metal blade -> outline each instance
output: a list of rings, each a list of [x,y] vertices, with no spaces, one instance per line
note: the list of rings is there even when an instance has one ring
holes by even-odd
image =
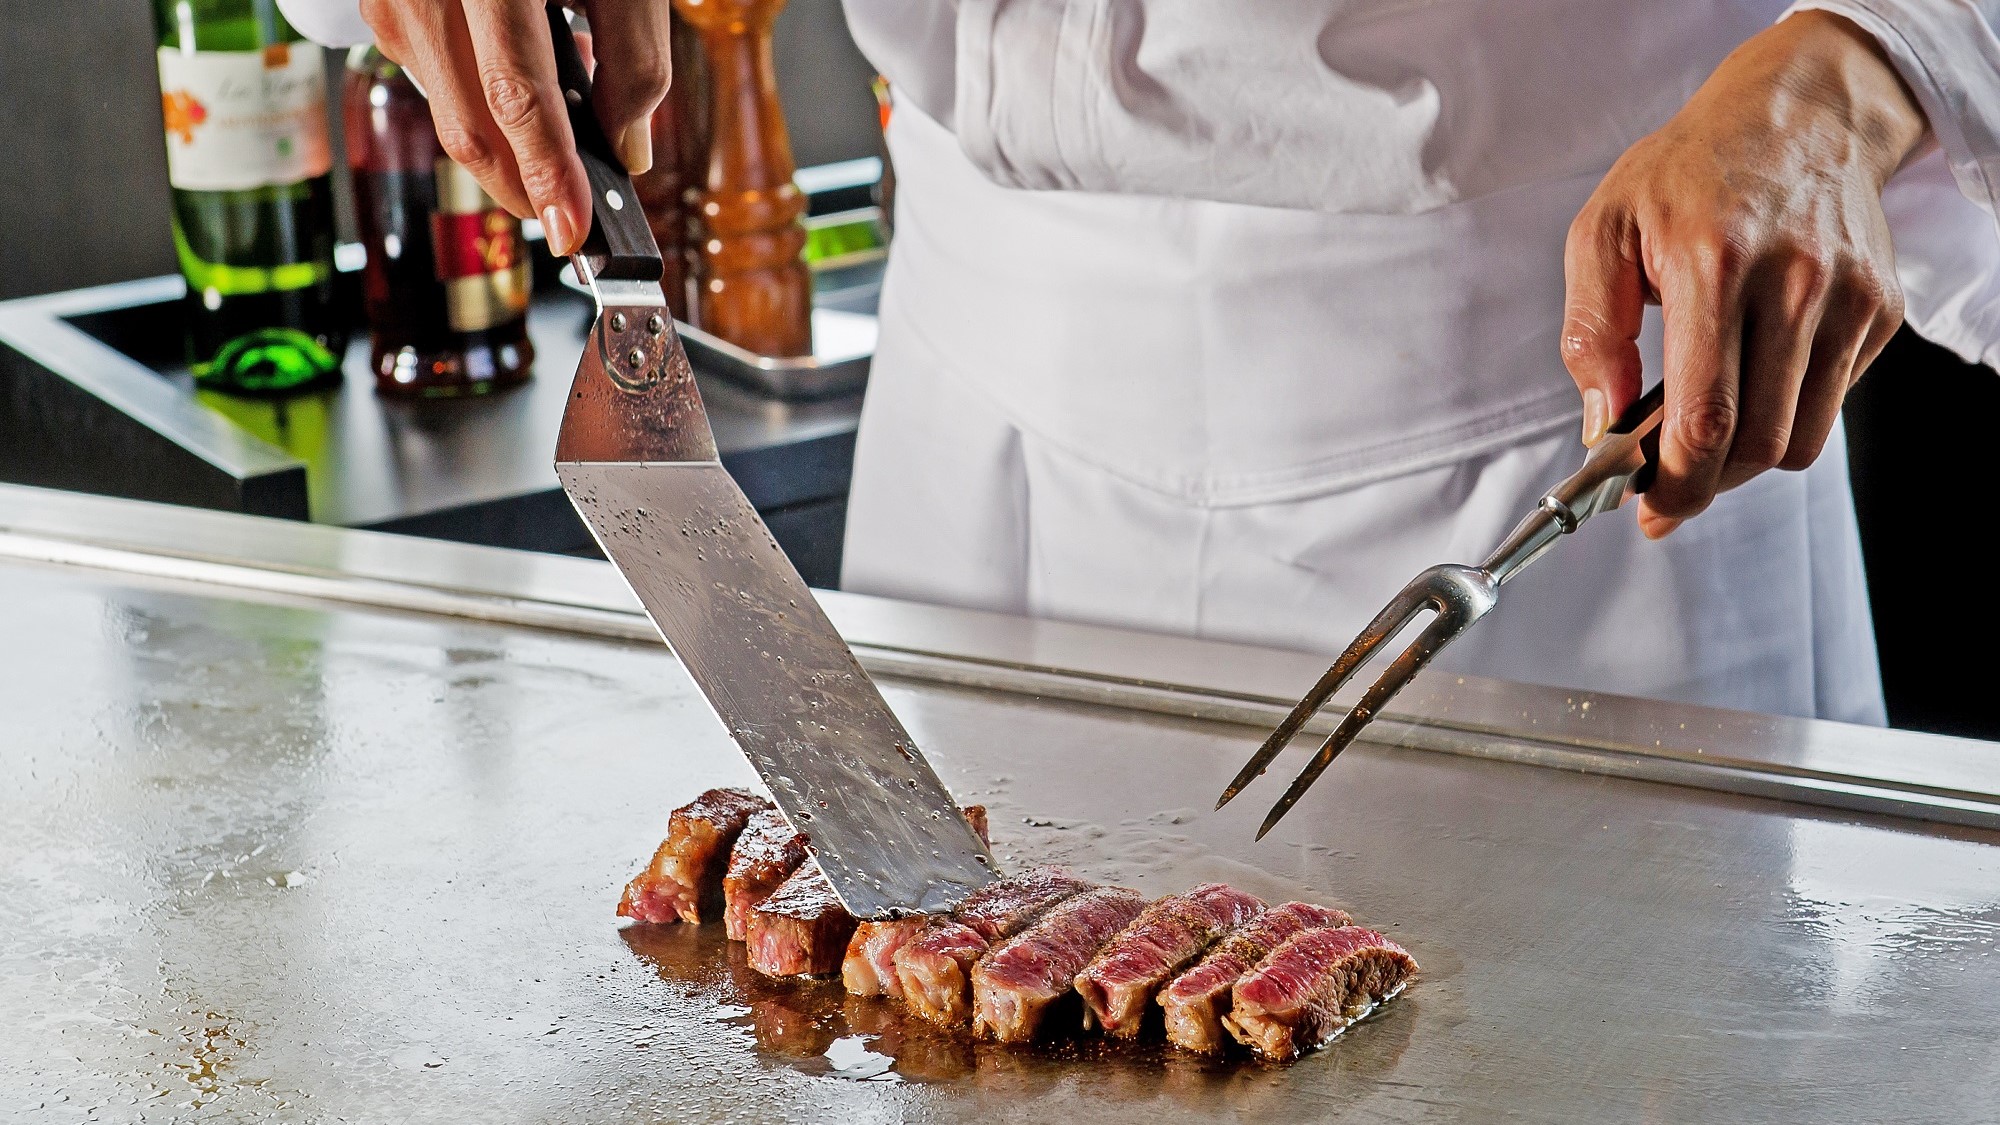
[[[718,462],[638,463],[576,462],[556,466],[565,490],[795,827],[809,836],[820,865],[849,912],[864,919],[947,909],[997,875],[990,855],[742,493]]]

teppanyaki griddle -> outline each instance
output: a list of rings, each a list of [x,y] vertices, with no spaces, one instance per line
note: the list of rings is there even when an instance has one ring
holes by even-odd
[[[1162,893],[1216,877],[1271,898],[1295,896],[1343,905],[1411,947],[1426,971],[1409,993],[1320,1055],[1284,1069],[1208,1064],[1146,1051],[1001,1050],[925,1033],[883,1006],[812,987],[761,985],[710,932],[619,928],[616,897],[688,794],[753,776],[665,649],[550,630],[490,625],[207,586],[0,562],[0,770],[0,965],[0,1100],[26,1120],[180,1121],[751,1120],[1210,1121],[1222,1116],[1283,1120],[1976,1120],[1989,1112],[2000,1078],[1990,1030],[2000,1022],[2000,835],[1366,743],[1344,755],[1345,783],[1252,845],[1256,808],[1214,815],[1176,803],[1219,786],[1262,730],[992,690],[968,662],[962,687],[884,684],[956,793],[989,805],[1003,862],[1068,861],[1092,875]],[[455,580],[432,565],[538,567],[534,557],[278,524],[267,529],[442,586]],[[1672,710],[1598,696],[1590,720],[1637,730]],[[379,581],[325,582],[321,595],[396,604]],[[904,646],[958,618],[896,606],[914,622]],[[1217,666],[1241,650],[1191,645],[1190,667]],[[1534,714],[1516,732],[1547,734],[1552,716]]]

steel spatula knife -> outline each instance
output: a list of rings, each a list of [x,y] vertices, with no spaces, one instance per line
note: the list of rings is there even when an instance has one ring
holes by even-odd
[[[593,227],[573,262],[598,304],[558,437],[555,466],[565,492],[604,551],[629,584],[795,828],[808,836],[820,866],[849,912],[863,919],[944,910],[997,876],[991,856],[720,460],[696,384],[663,299],[661,258],[630,182],[590,108],[589,80],[559,4],[547,8],[569,117],[593,191]]]

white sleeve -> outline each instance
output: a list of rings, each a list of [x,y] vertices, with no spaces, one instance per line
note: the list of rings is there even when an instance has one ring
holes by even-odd
[[[1990,211],[2000,210],[2000,124],[2000,0],[1798,0],[1784,14],[1802,10],[1822,10],[1845,17],[1875,37],[1924,110],[1960,191]]]
[[[288,23],[308,39],[327,47],[347,47],[374,42],[374,34],[361,17],[360,0],[277,0],[277,4]]]

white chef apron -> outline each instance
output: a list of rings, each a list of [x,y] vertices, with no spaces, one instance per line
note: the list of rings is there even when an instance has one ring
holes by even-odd
[[[849,509],[843,587],[860,592],[1334,653],[1415,573],[1438,561],[1478,561],[1581,455],[1575,390],[1557,361],[1561,235],[1591,184],[1567,181],[1450,205],[1441,239],[1409,239],[1410,216],[1326,214],[1198,201],[1000,188],[978,172],[944,128],[906,105],[894,115],[888,140],[899,178],[895,247],[883,291],[881,333],[863,416]],[[1509,586],[1497,611],[1438,658],[1439,667],[1510,679],[1785,714],[1881,724],[1884,713],[1842,441],[1838,431],[1818,464],[1803,473],[1765,473],[1659,544],[1642,539],[1628,511],[1597,518]],[[1448,254],[1455,239],[1513,267],[1459,273]],[[1657,328],[1642,338],[1650,371],[1659,364]]]

